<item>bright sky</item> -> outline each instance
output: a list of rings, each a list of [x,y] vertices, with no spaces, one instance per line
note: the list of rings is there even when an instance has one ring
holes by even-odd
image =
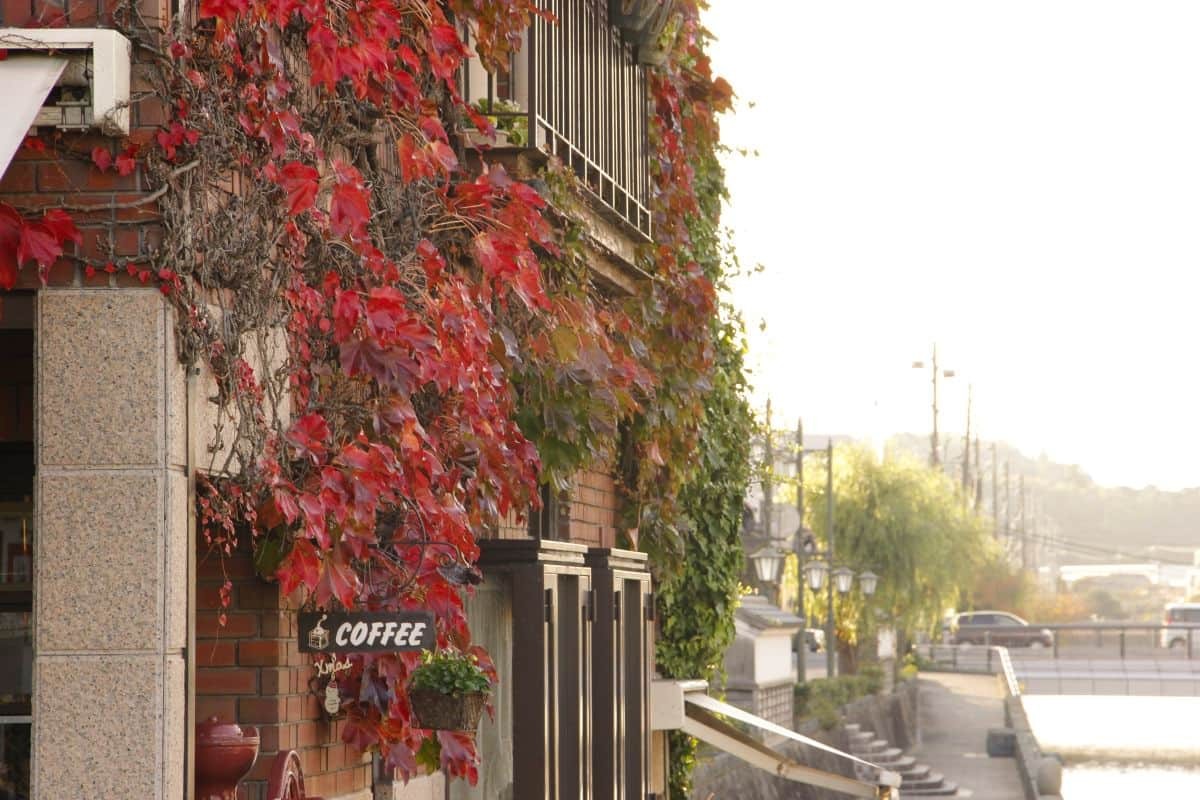
[[[1200,486],[1200,357],[1196,307],[1200,300],[1200,4],[1192,0],[1018,0],[1006,2],[907,0],[712,0],[707,23],[718,37],[713,62],[739,95],[738,111],[722,123],[726,143],[759,152],[726,160],[732,199],[726,211],[744,266],[763,265],[765,271],[735,283],[734,298],[752,329],[751,360],[760,406],[770,394],[781,426],[803,414],[806,430],[880,436],[896,431],[927,432],[931,424],[929,372],[910,368],[938,343],[941,364],[958,372],[942,391],[942,430],[964,428],[967,383],[974,383],[980,433],[1083,468],[1103,484]]]

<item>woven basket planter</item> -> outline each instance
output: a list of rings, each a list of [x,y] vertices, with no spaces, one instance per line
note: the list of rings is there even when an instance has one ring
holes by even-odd
[[[449,695],[430,689],[410,689],[408,694],[411,706],[417,721],[418,727],[426,729],[461,731],[474,731],[477,727],[483,711],[491,694],[487,692],[476,692],[459,695]]]

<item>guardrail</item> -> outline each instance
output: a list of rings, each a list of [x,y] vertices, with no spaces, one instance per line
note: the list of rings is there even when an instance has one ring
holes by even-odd
[[[1100,650],[1111,647],[1119,657],[1124,658],[1129,654],[1144,655],[1148,651],[1157,651],[1171,657],[1194,659],[1200,657],[1200,624],[1169,624],[1110,622],[1089,623],[1058,623],[1050,624],[1032,623],[1018,634],[1009,626],[981,626],[972,629],[972,633],[982,633],[982,645],[986,647],[999,646],[1019,647],[1023,648],[1032,642],[1036,649],[1037,643],[1029,638],[1028,632],[1047,630],[1053,634],[1053,646],[1046,649],[1057,659],[1064,650]]]

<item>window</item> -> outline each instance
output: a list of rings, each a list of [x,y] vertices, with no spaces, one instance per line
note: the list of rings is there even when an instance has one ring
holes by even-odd
[[[998,614],[993,616],[995,620],[994,624],[1002,626],[1021,626],[1023,623],[1018,619],[1010,615]]]
[[[29,797],[32,669],[33,665],[32,627],[34,438],[33,433],[33,385],[34,365],[32,295],[15,295],[3,297],[3,314],[0,318],[0,800],[12,800]]]

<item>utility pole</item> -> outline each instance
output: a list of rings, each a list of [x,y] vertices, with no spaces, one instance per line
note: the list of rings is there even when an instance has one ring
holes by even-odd
[[[1020,533],[1021,565],[1023,570],[1028,569],[1027,550],[1027,539],[1025,503],[1025,487],[1024,476],[1022,473],[1019,477],[1020,517]]]
[[[794,542],[794,550],[797,560],[798,588],[797,599],[797,616],[801,618],[802,625],[796,649],[797,655],[798,681],[802,683],[806,682],[807,631],[808,625],[805,603],[804,554],[804,535],[805,531],[804,520],[805,513],[803,468],[804,446],[802,418],[797,420],[796,442],[797,507],[799,523]]]
[[[936,342],[932,348],[932,422],[931,449],[931,466],[938,468],[940,461],[938,435],[938,371]]]
[[[974,451],[976,476],[975,487],[975,509],[976,515],[980,513],[982,508],[983,488],[983,474],[982,465],[980,457],[980,440],[977,433],[975,440],[975,453]]]
[[[1007,459],[1005,463],[1004,474],[1005,510],[1004,523],[1005,547],[1006,555],[1010,547],[1009,541],[1012,535],[1011,520],[1011,502],[1010,479],[1010,463]]]
[[[768,543],[772,540],[773,477],[774,463],[771,400],[768,398],[766,406],[766,426],[764,455],[765,469],[763,480],[763,507],[762,512],[763,522],[762,527],[764,536]]]
[[[966,426],[962,464],[962,476],[961,478],[964,497],[964,503],[967,503],[970,490],[970,470],[971,424],[973,393],[973,384],[968,384],[968,392]]]
[[[827,677],[831,678],[836,675],[836,656],[837,642],[834,621],[834,584],[832,569],[835,562],[834,547],[834,505],[833,482],[833,443],[831,437],[827,445],[827,467],[826,502],[827,522],[826,530],[827,536],[826,548],[830,573],[828,581],[826,632]]]
[[[997,447],[995,442],[992,442],[991,447],[992,498],[993,530],[994,538],[999,539],[999,524],[998,485],[998,468]]]
[[[939,447],[938,414],[938,389],[939,377],[952,378],[955,374],[953,370],[946,370],[939,373],[937,350],[936,342],[932,347],[932,373],[931,377],[932,389],[932,425],[930,459],[930,465],[937,469],[941,463],[941,457]],[[911,366],[915,369],[924,369],[926,365],[924,361],[914,361]]]

